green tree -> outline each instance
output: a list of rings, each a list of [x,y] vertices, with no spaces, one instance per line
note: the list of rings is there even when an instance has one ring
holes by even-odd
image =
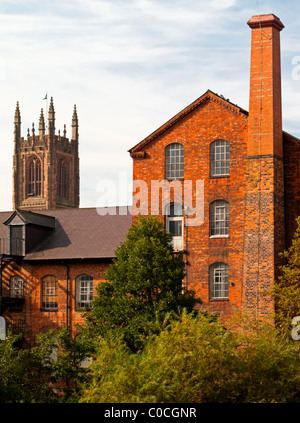
[[[143,346],[148,336],[159,332],[161,325],[165,320],[167,315],[171,318],[184,308],[191,312],[198,301],[194,292],[183,288],[183,282],[185,266],[182,253],[175,253],[172,246],[171,237],[157,217],[151,216],[147,218],[139,217],[136,223],[131,226],[126,241],[120,245],[116,252],[116,259],[105,274],[107,282],[99,284],[97,288],[97,294],[92,303],[91,311],[87,319],[88,327],[101,336],[112,330],[117,331],[122,335],[125,342],[134,352]]]
[[[42,348],[34,347],[32,350],[21,347],[22,342],[20,335],[14,335],[9,333],[6,340],[0,342],[0,403],[49,402],[57,402],[57,397],[50,385],[50,378],[47,369],[47,361],[50,350],[46,345]]]
[[[196,316],[183,311],[182,315],[173,321],[154,338],[149,338],[144,349],[137,354],[132,353],[122,341],[116,336],[107,337],[99,343],[95,361],[91,367],[91,381],[82,394],[81,402],[128,402],[132,403],[147,402],[169,403],[180,402],[195,402],[199,400],[202,390],[214,392],[216,388],[220,390],[219,381],[223,381],[223,390],[225,381],[230,375],[228,364],[236,365],[234,360],[236,341],[219,323],[207,316],[200,314]],[[233,354],[232,361],[228,360]]]
[[[63,395],[62,400],[64,402],[73,402],[77,401],[77,397],[79,390],[79,385],[83,383],[86,380],[88,371],[89,361],[94,351],[93,340],[85,337],[81,331],[72,336],[66,328],[58,331],[49,332],[48,335],[55,339],[54,347],[51,353],[55,353],[55,359],[51,361],[50,370],[52,379],[59,388]]]
[[[285,264],[279,268],[280,274],[274,286],[273,291],[276,303],[276,319],[278,327],[285,331],[290,331],[292,319],[296,316],[300,316],[300,215],[297,220],[298,225],[290,248],[281,255],[285,259]]]

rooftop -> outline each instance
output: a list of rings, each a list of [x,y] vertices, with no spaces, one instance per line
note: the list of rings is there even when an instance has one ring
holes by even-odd
[[[85,208],[61,209],[40,211],[37,213],[20,211],[20,216],[26,216],[27,220],[24,224],[33,224],[38,225],[50,221],[49,217],[55,218],[55,229],[46,237],[29,253],[25,255],[24,260],[28,261],[45,260],[82,259],[110,259],[115,257],[115,251],[120,244],[125,241],[127,233],[132,223],[131,207],[117,207],[115,208]],[[16,212],[0,212],[0,239],[7,239],[7,228],[5,224]]]

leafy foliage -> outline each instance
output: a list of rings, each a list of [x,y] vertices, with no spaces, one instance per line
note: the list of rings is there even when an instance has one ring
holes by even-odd
[[[46,361],[47,362],[49,352],[48,348],[43,348],[39,349],[35,348],[31,350],[20,347],[21,341],[20,336],[8,334],[6,341],[0,341],[0,403],[40,402],[56,402],[57,398],[50,386],[50,379],[48,376]]]
[[[165,329],[156,337],[148,342],[143,351],[134,355],[118,337],[110,337],[100,343],[96,360],[91,367],[91,380],[84,390],[80,402],[179,403],[201,402],[206,403],[298,402],[300,402],[300,394],[299,345],[292,342],[278,333],[273,326],[258,324],[250,330],[245,325],[245,332],[238,333],[224,328],[220,323],[200,314],[196,317],[183,312],[180,319],[172,322],[170,327]]]
[[[280,267],[280,275],[274,287],[273,293],[276,300],[276,315],[278,327],[279,327],[284,331],[290,331],[291,325],[291,320],[296,316],[300,316],[300,215],[297,220],[298,226],[290,248],[282,254],[282,255],[286,262],[283,266]]]
[[[99,284],[97,288],[97,295],[92,304],[91,315],[87,318],[90,323],[89,328],[102,336],[112,330],[116,331],[123,336],[124,340],[131,350],[136,351],[143,346],[148,336],[159,332],[161,326],[167,315],[171,318],[184,308],[191,312],[197,302],[194,292],[184,289],[182,285],[185,266],[182,253],[174,253],[171,241],[171,235],[167,233],[162,223],[155,217],[139,217],[136,223],[130,229],[126,241],[116,250],[116,259],[106,274],[107,282]]]

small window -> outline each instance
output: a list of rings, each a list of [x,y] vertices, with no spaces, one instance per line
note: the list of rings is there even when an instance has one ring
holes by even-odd
[[[85,275],[78,276],[76,279],[76,309],[80,308],[89,309],[90,307],[91,302],[93,298],[93,277],[85,274]]]
[[[183,229],[184,225],[183,210],[182,204],[174,203],[169,206],[167,212],[167,217],[166,222],[167,230],[172,236],[173,246],[175,250],[183,250]]]
[[[210,266],[210,299],[224,299],[228,298],[229,272],[227,264],[223,263],[215,263]]]
[[[67,199],[68,195],[68,169],[66,161],[63,159],[59,161],[58,172],[58,195],[59,197]]]
[[[10,297],[18,298],[22,298],[23,296],[23,279],[19,276],[13,276],[10,280]]]
[[[165,152],[165,173],[166,179],[175,179],[184,177],[184,148],[182,144],[174,143],[167,146]]]
[[[228,141],[224,140],[217,140],[211,144],[210,155],[210,162],[211,176],[218,176],[220,177],[229,175],[230,165],[230,145]]]
[[[24,233],[24,229],[25,229],[23,225],[11,225],[10,228],[10,243],[9,241],[10,247],[10,254],[12,255],[19,256],[23,256],[25,252],[25,248]]]
[[[35,196],[40,196],[41,194],[41,164],[40,160],[36,157],[33,157],[29,163],[28,170],[28,178],[27,195],[28,197]]]
[[[52,311],[56,311],[58,308],[58,282],[55,276],[49,276],[43,277],[42,284],[42,302],[41,306],[43,310]]]
[[[220,236],[220,237],[229,235],[229,203],[225,201],[221,200],[217,200],[210,205],[210,237],[216,237]]]

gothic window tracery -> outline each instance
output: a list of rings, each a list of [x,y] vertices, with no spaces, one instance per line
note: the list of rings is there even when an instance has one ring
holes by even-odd
[[[27,193],[27,197],[36,196],[41,196],[41,162],[39,158],[37,157],[33,157],[30,161],[28,167],[28,178]]]

